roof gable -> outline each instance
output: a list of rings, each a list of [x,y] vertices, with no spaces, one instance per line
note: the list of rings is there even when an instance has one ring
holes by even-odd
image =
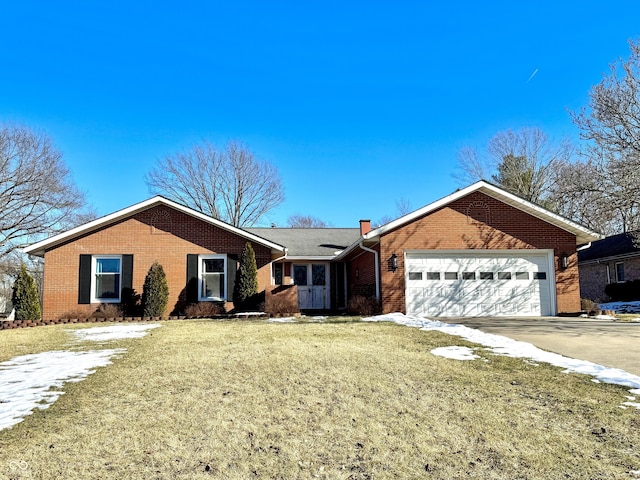
[[[184,213],[202,221],[220,228],[272,249],[277,252],[284,252],[287,248],[250,232],[214,218],[168,199],[161,196],[154,197],[113,213],[35,243],[23,249],[25,253],[38,256],[43,256],[46,250],[106,227],[122,220],[132,217],[136,214],[159,205],[163,205]]]
[[[370,231],[355,242],[337,258],[344,258],[361,243],[365,242],[369,244],[374,243],[382,236],[398,228],[411,223],[474,192],[480,192],[505,204],[529,214],[576,236],[576,244],[583,244],[595,241],[603,237],[600,234],[535,204],[517,196],[485,181],[482,180],[440,199],[417,210]]]
[[[456,192],[397,219],[369,232],[363,238],[368,240],[382,235],[401,226],[405,225],[474,192],[479,192],[527,213],[570,233],[576,235],[576,243],[581,244],[590,242],[600,239],[601,235],[591,230],[535,204],[519,197],[484,181],[480,181]]]

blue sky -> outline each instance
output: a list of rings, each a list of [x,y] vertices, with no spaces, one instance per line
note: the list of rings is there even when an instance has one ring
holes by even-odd
[[[640,37],[640,2],[551,1],[525,2],[324,2],[315,6],[308,2],[62,2],[5,2],[0,13],[0,48],[3,56],[0,83],[0,121],[20,123],[47,132],[62,151],[75,180],[99,214],[106,214],[150,197],[143,178],[158,159],[206,139],[221,146],[233,138],[246,144],[258,157],[271,161],[280,171],[288,199],[262,223],[284,225],[289,214],[312,214],[338,227],[357,226],[359,218],[377,219],[394,213],[396,200],[406,197],[415,209],[454,191],[459,186],[454,177],[457,149],[467,145],[480,147],[498,130],[537,126],[555,138],[579,136],[566,111],[587,105],[589,88],[598,82],[615,58],[628,56],[627,39]]]

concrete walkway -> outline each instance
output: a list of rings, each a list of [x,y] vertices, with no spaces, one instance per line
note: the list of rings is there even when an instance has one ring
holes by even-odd
[[[444,322],[461,324],[487,332],[531,343],[542,349],[570,357],[589,361],[606,366],[618,368],[640,376],[640,323],[631,323],[595,320],[583,318],[548,317],[524,318],[437,318]]]

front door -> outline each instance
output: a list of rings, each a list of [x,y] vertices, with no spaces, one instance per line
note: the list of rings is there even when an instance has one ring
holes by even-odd
[[[327,264],[293,264],[293,272],[294,282],[298,287],[298,301],[300,310],[315,309],[329,309],[328,297]]]

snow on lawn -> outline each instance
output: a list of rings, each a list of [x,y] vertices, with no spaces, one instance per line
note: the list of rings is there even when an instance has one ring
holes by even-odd
[[[487,333],[458,324],[450,324],[425,318],[413,317],[398,313],[394,313],[372,317],[363,318],[364,321],[387,321],[418,328],[422,330],[434,330],[463,338],[470,342],[479,344],[489,348],[495,354],[518,358],[530,359],[536,362],[543,362],[563,368],[565,373],[573,372],[592,376],[597,381],[631,387],[630,393],[634,395],[640,395],[640,377],[620,369],[603,366],[588,361],[575,359],[542,350],[529,343],[515,340],[503,336]],[[640,408],[640,404],[625,401],[624,405]]]
[[[0,363],[0,430],[14,425],[20,422],[36,408],[41,409],[46,409],[65,392],[50,389],[53,388],[60,389],[64,382],[79,382],[95,371],[96,367],[105,366],[111,363],[111,357],[125,351],[125,349],[104,350],[76,352],[66,351],[53,351],[16,357],[8,361]]]
[[[98,341],[96,342],[135,338],[140,338],[145,336],[150,329],[156,328],[162,326],[159,324],[127,324],[125,325],[119,325],[104,327],[97,327],[82,329],[77,329],[72,331],[79,341]]]
[[[448,347],[439,347],[430,351],[434,355],[457,360],[472,360],[480,358],[478,355],[474,354],[472,349],[468,347],[456,346],[452,346]]]
[[[273,323],[291,323],[296,321],[297,320],[293,317],[271,317],[266,321]]]
[[[109,350],[75,351],[52,351],[16,357],[8,361],[0,363],[0,430],[17,424],[36,409],[46,409],[64,393],[59,390],[65,382],[78,382],[95,372],[95,368],[111,364],[110,360],[114,355],[124,353],[127,349],[111,349]],[[107,341],[131,338],[140,338],[147,334],[150,329],[157,328],[160,324],[129,324],[104,327],[97,327],[72,330],[78,340]]]
[[[626,302],[613,302],[603,303],[599,304],[601,310],[612,310],[618,313],[640,313],[640,301],[630,301]]]

